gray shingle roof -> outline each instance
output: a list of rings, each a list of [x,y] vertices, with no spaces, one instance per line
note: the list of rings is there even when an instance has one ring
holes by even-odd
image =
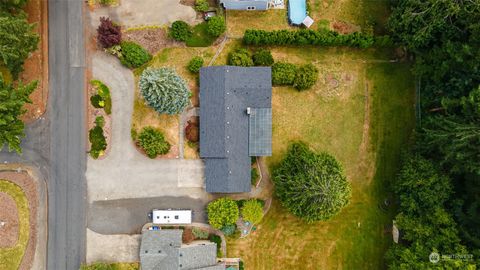
[[[250,156],[255,155],[271,155],[271,69],[267,67],[252,67],[248,68],[228,66],[215,66],[200,69],[200,155],[205,161],[206,191],[214,193],[226,193],[249,192],[251,187]],[[250,117],[247,113],[247,107],[259,111],[258,118]],[[259,120],[252,124],[256,131],[249,133],[249,122]],[[253,148],[249,151],[250,142]]]
[[[159,231],[146,231],[142,232],[142,239],[140,251],[141,270],[190,270],[211,269],[208,267],[215,267],[211,270],[217,270],[224,269],[223,265],[218,265],[216,259],[216,243],[209,243],[198,245],[182,245],[182,230],[161,230]]]

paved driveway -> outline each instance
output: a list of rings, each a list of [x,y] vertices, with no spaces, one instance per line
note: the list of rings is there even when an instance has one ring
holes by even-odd
[[[181,5],[178,0],[121,0],[121,5],[117,7],[104,7],[96,9],[91,13],[92,19],[91,21],[92,25],[96,27],[99,23],[99,17],[110,17],[113,21],[117,22],[121,25],[127,27],[146,25],[159,25],[170,24],[177,20],[182,20],[193,25],[196,19],[196,13],[192,7]]]

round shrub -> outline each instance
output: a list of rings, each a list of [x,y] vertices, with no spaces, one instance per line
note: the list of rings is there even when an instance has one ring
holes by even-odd
[[[208,239],[209,235],[209,232],[199,228],[195,227],[192,230],[193,236],[194,234],[195,239]]]
[[[213,16],[215,17],[211,17],[207,22],[207,33],[214,37],[218,37],[226,31],[226,26],[224,18],[221,16]]]
[[[230,53],[228,57],[228,64],[234,66],[241,66],[246,67],[253,66],[253,61],[249,53],[246,49],[240,48]]]
[[[145,49],[139,45],[133,42],[127,41],[122,41],[120,47],[121,45],[121,55],[120,60],[123,65],[129,68],[136,68],[141,66],[147,62],[151,60],[152,56]]]
[[[209,5],[207,1],[208,0],[196,0],[195,3],[195,10],[199,12],[204,12],[208,11],[209,7]]]
[[[95,122],[96,126],[98,126],[102,128],[103,128],[105,124],[105,120],[103,116],[98,116],[95,118]]]
[[[234,234],[236,230],[236,225],[234,224],[230,224],[223,226],[221,229],[221,230],[224,234],[226,236],[230,236]]]
[[[312,64],[307,64],[302,66],[298,69],[298,70],[293,81],[293,85],[296,89],[301,91],[304,90],[311,88],[316,82],[318,77],[318,69]]]
[[[272,65],[272,84],[275,85],[292,85],[295,78],[297,72],[297,68],[294,64],[281,62],[278,62]]]
[[[152,127],[144,127],[138,136],[137,143],[145,152],[149,158],[155,158],[159,155],[163,155],[168,153],[170,149],[170,144],[166,141],[162,132]]]
[[[105,104],[104,100],[103,99],[100,95],[97,94],[90,97],[90,101],[93,107],[98,108],[104,108]]]
[[[186,41],[192,35],[192,31],[190,25],[183,21],[176,21],[174,22],[173,22],[169,33],[171,38],[172,38],[178,41]]]
[[[198,56],[194,57],[188,62],[187,69],[192,73],[199,73],[201,67],[204,65],[204,61],[202,57]]]
[[[260,222],[262,220],[263,216],[263,207],[261,203],[256,199],[250,199],[243,204],[241,211],[241,213],[243,220],[248,221],[252,224],[256,224]]]
[[[290,145],[284,160],[273,170],[273,180],[275,184],[275,192],[284,207],[285,207],[295,215],[302,218],[308,222],[312,222],[320,220],[326,220],[336,215],[344,207],[348,204],[351,193],[350,185],[345,176],[342,167],[335,158],[328,154],[324,153],[317,154],[309,149],[304,143],[297,142]]]
[[[106,139],[103,133],[103,130],[101,126],[96,125],[96,126],[89,131],[89,140],[91,144],[91,147],[89,152],[92,158],[96,159],[102,155],[106,149],[107,148],[107,144]]]
[[[142,95],[149,106],[159,113],[172,114],[170,115],[181,113],[189,103],[190,92],[185,81],[171,68],[146,68],[140,77],[139,86]]]
[[[199,141],[199,128],[197,123],[189,121],[187,126],[185,129],[185,135],[188,141],[193,142],[195,142],[194,143]]]
[[[229,198],[220,198],[209,203],[207,207],[208,219],[209,223],[212,227],[216,229],[220,229],[226,225],[230,225],[235,224],[239,216],[239,210],[237,205],[235,201]]]
[[[269,66],[273,65],[274,61],[274,60],[270,51],[269,50],[261,49],[253,54],[252,58],[255,66]]]
[[[100,20],[100,24],[97,29],[97,39],[100,44],[103,48],[109,48],[115,45],[116,45],[120,44],[122,36],[121,34],[121,30],[120,26],[113,23],[109,18],[101,17]]]

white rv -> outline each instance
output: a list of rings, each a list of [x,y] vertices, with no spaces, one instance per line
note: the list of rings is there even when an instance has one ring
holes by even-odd
[[[190,210],[170,210],[172,209],[164,210],[154,209],[152,212],[152,223],[155,224],[159,224],[163,225],[170,224],[174,225],[183,224],[191,224],[192,222],[192,211]]]

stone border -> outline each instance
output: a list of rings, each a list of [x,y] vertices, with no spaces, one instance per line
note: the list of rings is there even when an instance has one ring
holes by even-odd
[[[31,265],[31,269],[46,269],[47,257],[47,247],[48,225],[48,208],[47,190],[46,179],[41,178],[41,173],[35,168],[21,164],[14,164],[0,165],[0,172],[26,173],[35,183],[38,200],[36,220],[37,230],[33,260]]]

